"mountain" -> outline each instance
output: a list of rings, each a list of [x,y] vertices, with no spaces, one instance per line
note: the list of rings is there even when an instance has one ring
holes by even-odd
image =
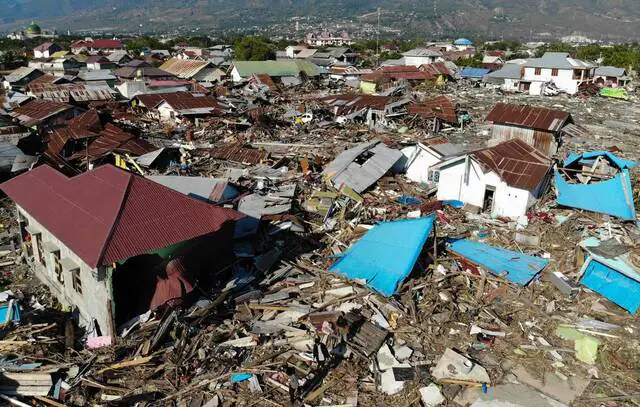
[[[637,39],[640,20],[640,1],[635,0],[379,0],[123,0],[1,0],[8,3],[0,15],[0,30],[16,29],[35,19],[44,27],[55,27],[59,30],[74,29],[136,30],[141,24],[143,30],[157,30],[200,27],[204,29],[263,26],[279,23],[284,24],[293,16],[312,16],[318,23],[337,19],[351,20],[355,23],[377,23],[377,8],[381,8],[381,17],[383,25],[400,29],[406,34],[428,37],[434,34],[460,34],[513,37],[527,37],[531,34],[565,35],[577,31],[589,35],[605,38]]]

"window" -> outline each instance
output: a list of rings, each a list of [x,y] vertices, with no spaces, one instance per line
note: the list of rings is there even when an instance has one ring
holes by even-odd
[[[578,69],[574,69],[573,72],[573,79],[581,79],[582,75],[582,70]]]
[[[72,283],[74,290],[80,294],[82,294],[82,286],[80,274],[80,270],[81,269],[77,268],[71,270],[72,278]]]
[[[542,69],[540,68],[535,68],[534,75],[539,76],[541,75],[542,71]]]
[[[54,271],[56,275],[57,280],[62,284],[64,283],[63,269],[60,257],[60,251],[56,251],[52,253],[54,260]]]
[[[556,68],[553,68],[551,72],[551,75],[555,77],[557,77],[559,72],[560,71]]]

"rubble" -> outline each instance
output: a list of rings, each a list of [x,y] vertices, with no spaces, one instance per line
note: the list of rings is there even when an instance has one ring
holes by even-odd
[[[58,167],[89,171],[90,166],[110,163],[213,207],[234,209],[245,216],[234,224],[231,258],[223,265],[207,264],[205,278],[194,280],[177,269],[165,268],[153,282],[149,304],[111,332],[98,332],[89,325],[78,325],[73,309],[59,305],[28,269],[38,256],[31,239],[34,231],[23,230],[8,199],[2,202],[0,265],[8,292],[0,305],[3,398],[33,405],[153,405],[224,406],[290,405],[292,395],[296,405],[467,405],[588,406],[611,397],[620,405],[638,405],[637,361],[640,356],[637,309],[637,246],[640,235],[634,222],[637,181],[630,162],[639,159],[635,147],[638,108],[631,103],[594,96],[540,98],[521,94],[508,95],[460,81],[411,88],[397,75],[368,72],[384,95],[353,94],[346,84],[329,79],[285,81],[255,73],[245,82],[227,83],[205,97],[215,115],[173,106],[181,117],[164,120],[152,110],[166,102],[162,93],[135,97],[142,105],[101,108],[112,112],[89,145],[57,159]],[[563,138],[555,157],[545,157],[525,140],[505,140],[518,154],[505,165],[506,154],[481,152],[491,146],[487,114],[496,103],[529,104],[570,113],[573,122],[553,134]],[[439,186],[461,186],[433,173],[441,163],[464,157],[484,156],[482,171],[492,172],[527,190],[517,215],[493,212],[471,177],[469,197],[438,195]],[[590,188],[623,176],[622,198]],[[585,188],[577,194],[584,205],[566,197],[569,186]],[[624,207],[624,213],[594,206],[606,196],[607,204]],[[179,101],[201,98],[194,93]],[[130,297],[149,295],[141,290]]]

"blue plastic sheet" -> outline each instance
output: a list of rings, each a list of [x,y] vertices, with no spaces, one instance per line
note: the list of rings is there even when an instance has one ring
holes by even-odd
[[[555,172],[555,185],[557,193],[557,204],[565,206],[606,214],[617,217],[623,220],[636,220],[635,207],[629,169],[635,166],[635,162],[621,159],[609,152],[603,151],[597,151],[580,154],[571,154],[564,163],[565,167],[578,163],[588,165],[588,162],[594,161],[600,156],[608,158],[610,162],[620,170],[616,176],[608,180],[598,181],[587,184],[570,184],[559,171]]]
[[[539,273],[547,266],[549,260],[487,245],[486,244],[466,239],[454,241],[450,244],[449,250],[469,260],[473,263],[478,265],[492,274],[506,279],[521,286],[526,286]]]
[[[362,279],[366,281],[367,286],[385,296],[390,296],[394,294],[400,285],[410,274],[421,252],[425,243],[432,231],[435,219],[433,215],[432,216],[416,219],[380,223],[367,232],[362,238],[349,248],[337,262],[330,267],[329,271],[342,275],[350,279]]]
[[[237,383],[245,381],[250,379],[253,375],[254,374],[248,373],[233,373],[231,377],[231,382],[233,383]]]

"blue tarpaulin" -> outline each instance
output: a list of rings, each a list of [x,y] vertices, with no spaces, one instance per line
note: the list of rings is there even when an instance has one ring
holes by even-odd
[[[424,217],[424,218],[386,222],[376,225],[346,251],[339,260],[330,267],[329,271],[342,275],[350,279],[361,279],[366,281],[368,287],[386,296],[390,296],[394,294],[400,285],[410,274],[433,228],[435,216]]]
[[[600,246],[600,242],[597,238],[591,237],[581,242],[580,246],[584,248],[589,254],[580,272],[581,276],[580,282],[587,287],[608,299],[633,314],[635,314],[640,307],[640,273],[632,264],[628,257],[628,253],[623,254],[612,258],[607,258],[591,252],[589,249]]]
[[[588,153],[570,155],[564,164],[565,168],[574,164],[589,165],[600,156],[608,158],[610,162],[621,171],[611,179],[593,182],[589,184],[570,184],[558,170],[555,174],[555,185],[557,193],[557,203],[561,205],[614,216],[624,220],[636,220],[636,215],[629,169],[635,166],[635,162],[620,159],[608,151],[597,151]]]
[[[487,245],[482,243],[465,239],[453,241],[450,245],[449,250],[463,257],[480,266],[494,275],[505,278],[510,281],[522,286],[526,285],[540,272],[547,266],[549,260]]]
[[[490,69],[466,67],[461,70],[460,76],[463,78],[476,78],[480,79],[484,77],[486,75],[492,71]]]

